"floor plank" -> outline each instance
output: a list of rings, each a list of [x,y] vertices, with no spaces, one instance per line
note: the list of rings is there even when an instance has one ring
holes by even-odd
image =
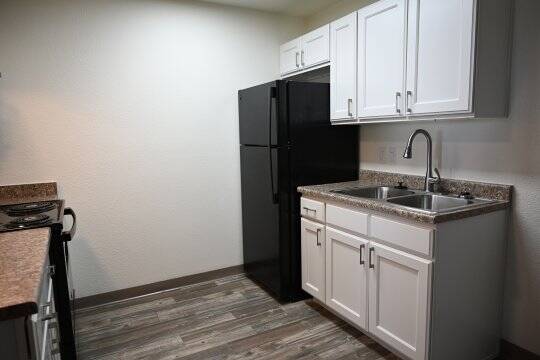
[[[399,358],[342,320],[334,316],[315,302],[310,300],[289,304],[280,304],[243,274],[240,274],[144,296],[76,311],[76,335],[80,359],[139,359],[158,360],[179,359],[183,360],[292,359],[312,360],[333,359],[393,360]]]

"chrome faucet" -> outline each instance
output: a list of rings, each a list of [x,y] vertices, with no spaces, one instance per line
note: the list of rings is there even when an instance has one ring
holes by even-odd
[[[429,192],[434,192],[435,183],[436,184],[440,182],[440,174],[438,169],[436,168],[432,170],[432,139],[430,135],[426,130],[422,129],[416,129],[410,136],[408,140],[403,154],[403,158],[408,159],[412,159],[412,144],[415,138],[418,134],[422,134],[426,137],[427,143],[427,167],[425,180],[424,191]],[[436,177],[433,176],[433,170],[436,174]]]

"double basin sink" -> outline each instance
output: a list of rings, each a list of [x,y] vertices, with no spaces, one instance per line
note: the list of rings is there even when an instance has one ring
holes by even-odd
[[[377,186],[373,187],[365,187],[335,190],[332,192],[354,197],[380,200],[403,207],[430,212],[437,213],[452,211],[490,202],[489,200],[468,198],[441,194],[427,193],[422,191],[405,189],[383,186]]]

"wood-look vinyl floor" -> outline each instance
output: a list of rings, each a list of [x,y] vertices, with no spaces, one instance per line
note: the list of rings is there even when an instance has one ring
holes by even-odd
[[[400,359],[365,335],[331,314],[313,301],[303,301],[291,304],[280,304],[250,280],[241,274],[187,286],[161,293],[79,310],[76,314],[76,336],[78,344],[79,359],[200,359],[362,359],[366,360],[387,359]]]

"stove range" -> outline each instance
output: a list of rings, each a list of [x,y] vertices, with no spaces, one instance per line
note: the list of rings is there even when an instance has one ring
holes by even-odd
[[[62,359],[76,359],[76,347],[74,333],[74,308],[75,293],[72,283],[69,254],[69,245],[76,232],[76,215],[72,209],[64,207],[64,200],[51,200],[46,201],[0,206],[0,232],[15,231],[43,227],[49,227],[51,231],[49,247],[49,261],[54,270],[52,274],[55,314],[58,325],[59,335],[59,352]],[[63,220],[65,215],[73,217],[71,229],[64,232]]]
[[[52,200],[50,201],[37,202],[21,204],[0,206],[0,232],[29,229],[32,228],[47,226],[60,223],[63,221],[64,209],[64,200]]]

